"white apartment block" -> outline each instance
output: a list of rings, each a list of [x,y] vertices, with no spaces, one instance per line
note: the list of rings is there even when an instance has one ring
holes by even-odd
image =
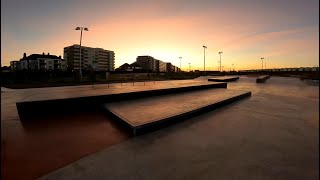
[[[114,71],[115,59],[115,55],[114,51],[106,50],[105,50],[101,48],[96,48],[81,46],[81,69],[84,70],[89,70],[93,69],[96,71]],[[80,45],[73,45],[64,48],[64,57],[67,61],[68,67],[68,69],[73,70],[79,70],[80,62]]]

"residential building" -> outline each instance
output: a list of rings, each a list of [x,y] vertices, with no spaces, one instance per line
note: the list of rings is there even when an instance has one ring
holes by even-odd
[[[172,64],[168,62],[168,63],[162,61],[154,58],[152,56],[148,56],[146,55],[144,56],[138,56],[136,62],[138,64],[142,67],[142,69],[146,70],[150,70],[153,72],[179,72],[180,70],[181,69],[177,67],[172,65]]]
[[[32,54],[28,56],[27,57],[25,52],[22,59],[21,57],[20,61],[11,61],[10,63],[11,69],[12,71],[27,70],[36,71],[43,70],[41,71],[53,70],[63,70],[63,71],[67,70],[67,65],[66,60],[62,59],[61,56],[52,55],[48,54]]]
[[[135,62],[131,64],[125,63],[123,65],[119,66],[120,67],[114,70],[116,71],[139,71],[143,68],[141,67],[137,64],[135,63],[137,62]]]
[[[141,69],[150,70],[154,72],[156,71],[156,60],[151,56],[138,56],[136,59],[137,64],[138,64],[143,68]]]
[[[11,72],[11,70],[10,66],[2,66],[1,68],[1,72],[7,73],[5,72]]]
[[[14,60],[16,61],[11,61],[10,63],[10,67],[12,72],[21,70],[21,61],[20,61]]]
[[[177,67],[173,65],[173,72],[178,72],[177,69]]]
[[[173,70],[173,66],[170,62],[166,62],[166,72],[175,72]]]
[[[170,63],[168,64],[160,60],[156,59],[151,56],[138,56],[136,62],[143,68],[141,69],[152,70],[154,72],[174,72],[176,71],[172,71],[172,64]]]
[[[155,72],[160,72],[159,63],[160,65],[160,60],[155,59]]]
[[[81,69],[84,70],[88,70],[93,69],[97,71],[114,71],[115,61],[115,55],[114,51],[107,50],[100,48],[96,48],[81,46]],[[80,45],[74,44],[76,45],[69,46],[64,48],[64,57],[67,61],[69,71],[70,70],[79,70],[80,60]]]
[[[162,61],[159,61],[159,72],[167,72],[166,65],[166,63]]]
[[[136,71],[141,71],[142,69],[142,68],[137,62],[133,62],[133,63],[129,65]]]

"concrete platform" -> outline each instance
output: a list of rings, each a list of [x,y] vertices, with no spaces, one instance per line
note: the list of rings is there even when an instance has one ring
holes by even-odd
[[[202,82],[196,81],[189,80],[185,81],[177,81],[161,82],[154,85],[144,86],[128,86],[112,88],[93,88],[85,90],[80,89],[77,91],[73,89],[73,91],[69,90],[54,92],[50,92],[50,97],[47,93],[43,93],[35,94],[17,102],[16,105],[19,114],[20,120],[25,120],[34,117],[48,114],[75,111],[91,109],[94,109],[106,102],[110,102],[154,96],[163,95],[180,92],[185,92],[189,91],[213,88],[227,88],[227,83]]]
[[[270,76],[268,75],[261,75],[263,76],[259,76],[256,80],[257,83],[263,83],[268,79],[270,79]]]
[[[250,96],[252,92],[246,91],[238,91],[223,89],[205,89],[207,90],[202,90],[169,95],[132,100],[119,102],[108,103],[104,105],[105,109],[114,116],[117,120],[128,128],[135,135],[137,135],[152,131],[178,122],[186,119],[192,116],[209,111],[209,110],[218,108],[222,106],[238,100],[242,98]]]
[[[238,80],[240,78],[237,76],[220,76],[222,77],[209,78],[208,81],[221,82],[229,82]]]

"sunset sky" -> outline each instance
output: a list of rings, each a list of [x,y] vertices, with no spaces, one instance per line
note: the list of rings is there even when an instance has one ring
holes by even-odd
[[[116,68],[126,62],[133,63],[138,55],[150,55],[157,59],[179,66],[179,57],[182,56],[182,69],[187,71],[191,62],[191,69],[198,69],[203,70],[203,45],[207,45],[206,58],[206,70],[218,70],[219,51],[223,51],[222,56],[222,62],[223,70],[229,70],[234,63],[236,70],[261,68],[261,57],[264,57],[268,68],[318,66],[319,62],[319,0],[313,0],[1,0],[1,65],[9,65],[9,61],[22,59],[23,53],[32,54],[38,54],[43,52],[63,56],[63,48],[73,44],[79,44],[80,32],[73,30],[78,26],[88,27],[90,31],[84,32],[82,46],[97,47],[115,51],[115,62]]]

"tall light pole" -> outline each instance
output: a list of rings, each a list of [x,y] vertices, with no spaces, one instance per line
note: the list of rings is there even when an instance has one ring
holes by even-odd
[[[182,57],[179,57],[180,61],[180,72],[181,70],[181,61]]]
[[[88,28],[86,27],[78,27],[74,30],[80,30],[81,31],[80,40],[80,56],[79,63],[79,67],[80,81],[82,81],[82,77],[81,62],[81,48],[82,36],[82,32],[83,30],[88,31]]]
[[[206,48],[208,47],[203,45],[204,51],[204,77],[205,75],[205,49],[208,49]]]
[[[262,62],[262,74],[263,72],[263,61],[264,57],[261,58]]]
[[[232,68],[234,72],[234,64],[232,64]]]
[[[221,54],[224,52],[220,51],[222,52],[219,52],[220,56],[220,62],[219,60],[220,64],[220,72],[222,72],[221,65]]]
[[[191,70],[190,66],[191,68],[190,64],[192,63],[188,63],[189,65],[189,72],[191,72],[191,71],[190,68]]]

